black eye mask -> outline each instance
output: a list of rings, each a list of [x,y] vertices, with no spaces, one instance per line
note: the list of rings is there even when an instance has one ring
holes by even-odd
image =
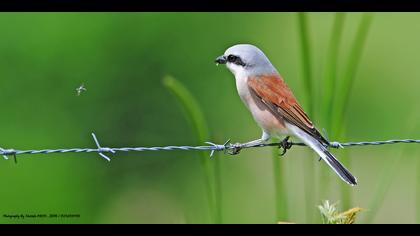
[[[242,61],[240,57],[234,55],[230,55],[227,57],[227,61],[231,63],[233,63],[237,65],[244,66],[246,66],[246,64]]]

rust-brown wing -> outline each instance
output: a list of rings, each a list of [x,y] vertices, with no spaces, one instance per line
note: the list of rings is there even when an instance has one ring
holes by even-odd
[[[328,144],[328,142],[315,127],[307,115],[297,101],[292,92],[282,78],[277,75],[268,75],[266,76],[250,77],[248,80],[248,84],[250,91],[256,95],[269,109],[276,117],[282,118],[288,122],[300,128],[313,137],[322,143]]]

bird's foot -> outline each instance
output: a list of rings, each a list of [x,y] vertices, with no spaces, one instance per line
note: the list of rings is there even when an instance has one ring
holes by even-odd
[[[281,152],[280,156],[284,156],[286,154],[287,150],[288,150],[292,147],[292,143],[290,141],[289,143],[290,136],[288,136],[282,140],[279,144],[279,148],[282,148],[282,154]]]
[[[234,143],[236,144],[232,144],[231,143],[230,148],[226,149],[226,153],[231,155],[235,155],[239,154],[243,147],[244,146],[240,143]]]

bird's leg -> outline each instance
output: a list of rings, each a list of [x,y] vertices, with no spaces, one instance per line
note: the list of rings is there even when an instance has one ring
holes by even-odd
[[[280,156],[284,156],[286,154],[287,150],[289,150],[292,146],[293,145],[289,142],[290,136],[288,136],[284,138],[279,144],[279,148],[282,148],[283,149],[281,154],[280,155]]]
[[[242,149],[260,145],[264,143],[270,139],[270,135],[267,132],[263,131],[262,137],[259,139],[248,142],[241,144],[242,143],[237,143],[233,144],[231,149],[227,151],[228,154],[233,155],[239,154]]]

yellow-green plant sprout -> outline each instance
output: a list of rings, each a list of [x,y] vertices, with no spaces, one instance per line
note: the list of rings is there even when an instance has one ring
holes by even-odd
[[[341,213],[337,211],[337,203],[331,204],[327,199],[323,204],[318,206],[318,208],[321,214],[323,224],[354,224],[356,220],[357,214],[364,210],[363,209],[358,207],[353,208]]]

